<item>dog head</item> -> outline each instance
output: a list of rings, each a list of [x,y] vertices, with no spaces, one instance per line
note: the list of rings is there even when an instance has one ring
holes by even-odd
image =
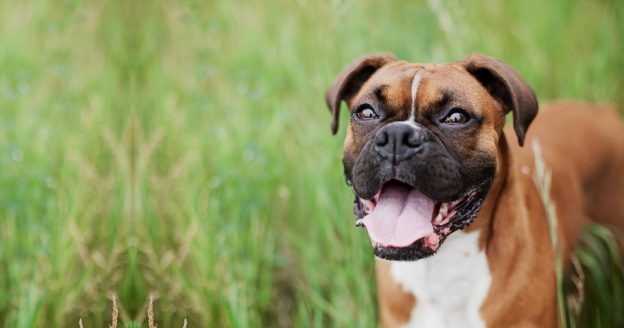
[[[512,112],[517,141],[522,145],[528,127],[537,113],[538,105],[533,91],[511,67],[493,58],[481,55],[472,55],[459,62],[448,64],[414,64],[398,60],[390,54],[375,54],[358,59],[341,72],[326,94],[327,104],[333,115],[332,132],[337,133],[341,101],[347,102],[351,118],[344,144],[343,161],[345,175],[356,194],[355,210],[358,224],[366,228],[372,241],[376,256],[392,260],[416,260],[434,254],[449,234],[470,224],[478,213],[496,174],[498,146],[506,114]]]

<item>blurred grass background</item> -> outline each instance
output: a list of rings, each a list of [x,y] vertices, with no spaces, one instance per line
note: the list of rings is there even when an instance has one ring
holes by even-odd
[[[70,327],[82,317],[85,327],[107,327],[110,320],[110,294],[118,294],[121,320],[127,325],[143,326],[148,295],[156,295],[156,320],[161,327],[181,326],[186,317],[191,327],[324,326],[377,326],[372,250],[366,235],[353,227],[352,194],[343,182],[340,160],[342,138],[329,135],[330,117],[324,105],[324,91],[339,71],[352,60],[366,53],[388,51],[406,60],[421,62],[455,61],[474,51],[498,57],[514,66],[536,90],[541,102],[556,98],[576,98],[624,103],[624,2],[615,0],[516,1],[510,2],[441,0],[381,2],[345,1],[110,1],[0,1],[0,327]]]

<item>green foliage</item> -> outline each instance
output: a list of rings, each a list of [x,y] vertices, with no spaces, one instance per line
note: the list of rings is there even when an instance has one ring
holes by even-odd
[[[145,309],[149,293],[159,294],[154,318],[161,327],[177,327],[188,317],[190,326],[254,327],[259,326],[375,326],[377,321],[372,251],[366,234],[353,227],[352,196],[342,179],[340,155],[344,124],[338,137],[329,136],[330,118],[322,94],[340,69],[364,53],[390,51],[407,60],[426,62],[456,61],[471,51],[487,53],[509,62],[534,86],[541,101],[560,97],[624,102],[623,1],[561,1],[468,2],[432,0],[427,2],[293,1],[68,1],[0,2],[0,327],[76,327],[80,317],[87,328],[107,326],[110,319],[109,293],[118,294],[121,321],[128,326],[145,326]]]
[[[620,251],[622,239],[618,239],[614,233],[606,227],[595,224],[590,224],[583,229],[581,236],[581,241],[575,252],[577,258],[580,265],[576,270],[571,269],[571,278],[566,281],[568,295],[567,302],[570,327],[622,327],[624,323],[624,298],[624,268]],[[574,282],[574,277],[582,276],[580,289]],[[621,237],[621,231],[615,230]],[[575,306],[580,303],[581,307]]]

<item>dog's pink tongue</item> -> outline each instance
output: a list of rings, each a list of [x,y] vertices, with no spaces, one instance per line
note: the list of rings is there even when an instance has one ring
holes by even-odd
[[[372,212],[364,217],[362,221],[366,228],[372,241],[380,244],[385,247],[405,247],[410,245],[419,239],[433,234],[433,227],[431,221],[435,202],[415,189],[409,187],[401,184],[389,183],[383,187],[376,206]]]

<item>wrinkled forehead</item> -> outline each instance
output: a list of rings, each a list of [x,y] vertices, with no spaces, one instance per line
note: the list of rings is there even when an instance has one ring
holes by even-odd
[[[393,108],[405,109],[416,108],[427,108],[445,99],[464,104],[478,110],[480,103],[489,99],[489,94],[470,74],[460,67],[452,64],[414,64],[403,62],[398,62],[384,66],[379,70],[365,83],[356,97],[354,97],[353,104],[369,100],[381,101]]]

